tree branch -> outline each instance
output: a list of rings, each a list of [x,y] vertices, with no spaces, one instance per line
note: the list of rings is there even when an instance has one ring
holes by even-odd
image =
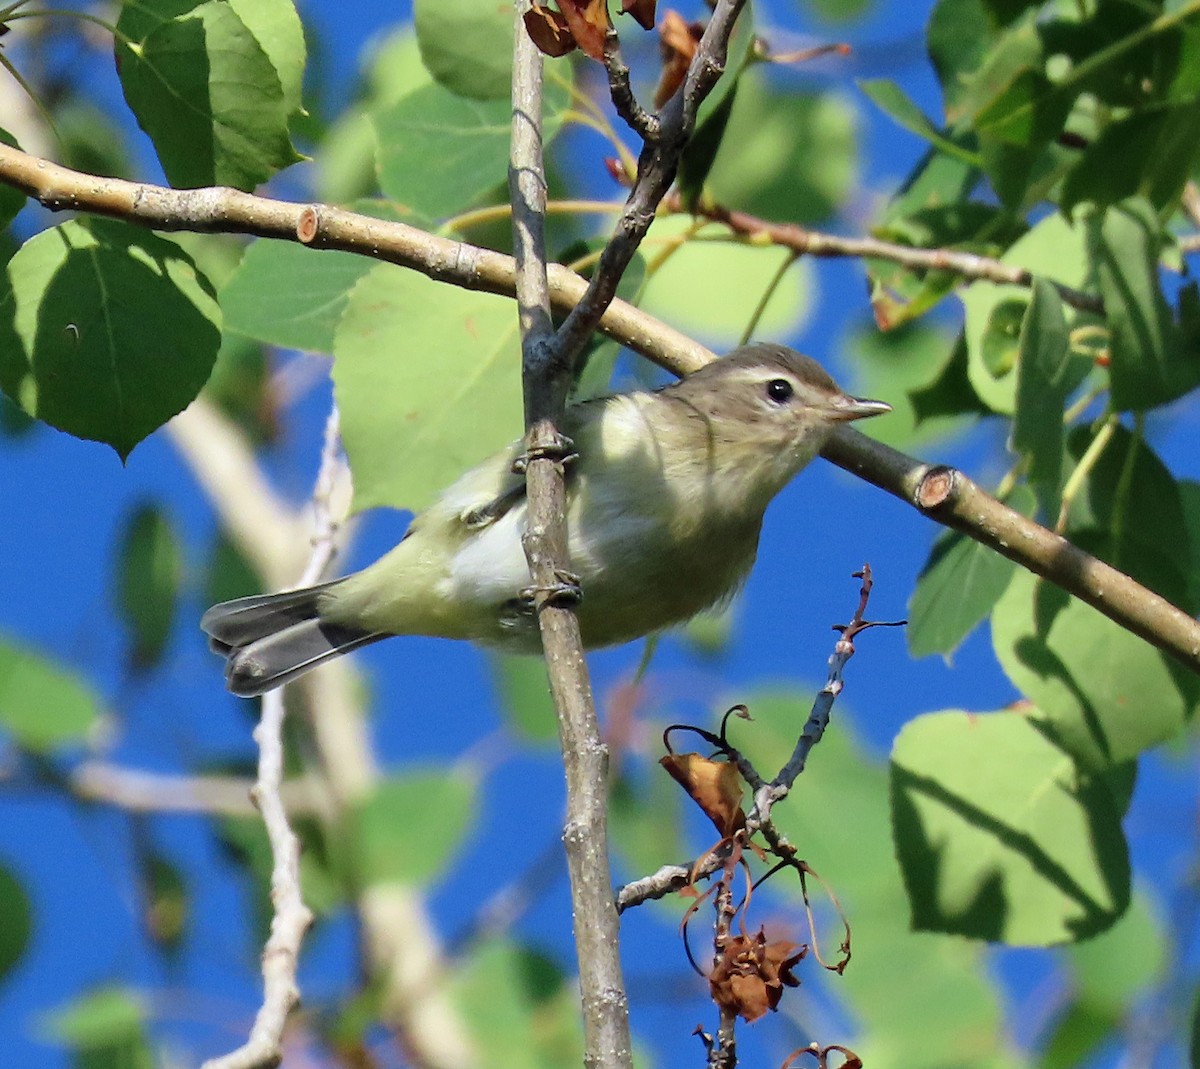
[[[0,180],[37,197],[49,206],[98,213],[156,229],[240,233],[298,241],[297,225],[310,212],[317,232],[306,242],[320,248],[338,248],[393,262],[453,285],[513,296],[515,267],[511,256],[429,235],[404,224],[384,222],[338,209],[291,204],[227,189],[177,190],[85,175],[0,144]],[[1148,633],[1143,615],[1126,608],[1130,599],[1162,600],[1125,576],[1118,584],[1131,594],[1114,604],[1114,570],[1072,546],[1069,565],[1061,554],[1033,553],[1027,546],[1053,534],[1005,509],[1005,521],[1028,531],[1026,537],[1002,550],[1009,559],[1045,577],[1200,672],[1200,625],[1173,609],[1172,638]],[[714,357],[703,345],[630,305],[615,299],[600,319],[599,330],[677,375],[692,373]],[[954,527],[983,544],[1000,549],[994,534],[973,522],[968,512],[950,519],[943,511],[920,509],[896,480],[895,463],[903,469],[927,467],[923,462],[880,446],[847,428],[826,451],[826,457],[848,471],[893,492],[936,521]],[[585,292],[586,281],[559,265],[550,265],[547,278],[554,308],[567,308]],[[1004,508],[974,485],[972,493],[1000,508]],[[1082,586],[1070,576],[1087,572],[1090,581]],[[189,205],[191,222],[173,212]]]
[[[583,1013],[586,1064],[611,1069],[628,1069],[632,1064],[628,1009],[619,953],[619,923],[612,897],[607,835],[608,751],[601,737],[573,600],[555,597],[569,571],[564,463],[569,444],[559,431],[570,385],[571,352],[553,331],[544,239],[546,189],[542,151],[542,58],[525,29],[521,11],[515,21],[513,77],[513,116],[509,178],[516,260],[516,291],[522,339],[525,412],[527,432],[526,473],[528,517],[523,543],[530,570],[550,686],[555,705],[567,785],[567,814],[563,838],[567,855]]]
[[[1158,595],[1054,533],[996,500],[956,469],[917,461],[848,427],[840,427],[829,440],[821,455],[844,469],[880,487],[942,525],[959,530],[1030,571],[1045,578],[1200,674],[1200,623]]]
[[[288,1016],[301,997],[295,978],[301,944],[314,915],[301,898],[298,839],[291,829],[280,791],[284,764],[282,731],[285,717],[283,689],[276,689],[263,696],[261,719],[253,734],[260,750],[258,778],[251,795],[262,814],[272,852],[271,897],[273,912],[269,936],[262,953],[263,1000],[246,1043],[231,1053],[205,1062],[202,1069],[253,1069],[277,1066],[283,1057],[282,1039]]]
[[[566,358],[573,360],[600,324],[615,296],[617,285],[649,229],[664,198],[676,176],[680,159],[694,128],[698,108],[724,70],[728,40],[745,0],[719,0],[692,57],[684,83],[659,113],[657,136],[645,142],[638,161],[638,170],[623,211],[603,252],[586,290],[557,333]]]
[[[53,211],[72,210],[108,216],[155,230],[242,234],[301,243],[313,248],[347,251],[418,271],[430,278],[467,289],[515,296],[515,266],[512,256],[433,235],[403,223],[381,220],[327,205],[290,203],[222,187],[180,190],[78,172],[0,143],[0,182],[21,190]],[[622,300],[612,300],[602,316],[598,327],[612,338],[681,374],[703,365],[712,355],[705,347]],[[554,309],[565,314],[575,307],[589,288],[586,280],[559,264],[547,268],[550,297]]]
[[[747,213],[710,203],[699,203],[690,214],[724,225],[734,232],[757,242],[765,240],[771,244],[790,249],[797,254],[825,258],[853,258],[886,260],[915,270],[947,271],[969,280],[981,280],[1030,288],[1034,277],[1029,270],[973,253],[948,249],[911,247],[868,236],[858,237],[842,236],[808,229],[793,223],[775,223]],[[1100,298],[1050,280],[1063,302],[1077,309],[1102,315],[1105,308]],[[676,213],[688,213],[680,193],[674,192],[663,202],[666,210]]]

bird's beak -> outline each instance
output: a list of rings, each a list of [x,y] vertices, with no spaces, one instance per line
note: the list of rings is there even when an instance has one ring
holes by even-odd
[[[830,400],[828,410],[829,418],[839,422],[846,422],[883,414],[892,411],[892,406],[882,401],[859,398],[843,394],[838,394]]]

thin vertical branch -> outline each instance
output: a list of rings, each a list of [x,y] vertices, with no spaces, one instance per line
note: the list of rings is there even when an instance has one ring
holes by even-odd
[[[608,1069],[627,1069],[632,1064],[628,1009],[619,955],[618,919],[613,898],[607,839],[608,751],[601,738],[574,603],[560,596],[569,586],[564,465],[569,446],[560,431],[570,380],[570,359],[553,334],[544,240],[545,186],[542,150],[542,58],[526,32],[519,9],[515,25],[513,77],[513,121],[509,178],[516,262],[516,288],[523,347],[523,380],[527,434],[526,471],[529,522],[523,542],[530,570],[550,685],[556,707],[567,788],[567,814],[564,836],[570,878],[585,1035],[585,1064]]]
[[[261,719],[253,734],[259,747],[258,779],[251,793],[262,814],[273,856],[271,899],[274,913],[269,936],[261,956],[265,995],[246,1043],[237,1050],[205,1063],[204,1069],[247,1069],[277,1065],[282,1060],[284,1031],[289,1013],[301,997],[295,980],[302,940],[314,916],[300,897],[299,841],[290,827],[281,794],[283,763],[282,733],[285,711],[282,688],[263,696]]]

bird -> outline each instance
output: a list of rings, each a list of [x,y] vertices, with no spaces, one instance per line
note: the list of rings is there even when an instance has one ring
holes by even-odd
[[[590,399],[568,405],[561,426],[576,455],[566,466],[569,584],[578,584],[577,616],[585,649],[615,645],[666,629],[733,596],[754,563],[767,504],[816,455],[837,424],[890,412],[889,404],[847,395],[815,360],[779,344],[760,342],[740,347],[671,385]],[[313,587],[228,601],[209,608],[200,621],[212,649],[226,658],[226,685],[235,694],[251,698],[283,684],[335,657],[390,636],[417,634],[469,640],[506,652],[541,652],[533,589],[521,541],[527,518],[524,476],[517,473],[524,445],[520,439],[465,473],[414,519],[396,547],[361,571]]]

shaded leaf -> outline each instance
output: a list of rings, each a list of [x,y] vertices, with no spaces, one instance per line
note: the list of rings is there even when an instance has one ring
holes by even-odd
[[[739,88],[750,69],[755,56],[753,0],[746,0],[730,35],[724,73],[700,105],[692,135],[681,156],[677,184],[686,205],[694,204],[709,177],[726,137]],[[662,96],[667,86],[661,83],[655,100],[668,99]],[[678,36],[675,44],[684,45],[683,36]],[[664,33],[668,28],[664,19]]]
[[[168,180],[177,187],[224,185],[249,190],[302,157],[295,150],[288,135],[288,119],[298,101],[299,78],[295,43],[272,34],[269,53],[233,3],[181,0],[151,0],[123,6],[117,25],[116,60],[126,101],[153,143]],[[282,77],[271,55],[287,58],[289,73]],[[259,23],[255,4],[246,4],[252,22]],[[291,90],[285,94],[284,76]]]
[[[1144,750],[1176,735],[1192,714],[1197,700],[1197,685],[1160,652],[1093,609],[1019,568],[992,612],[992,636],[996,655],[1009,679],[1037,708],[1029,715],[1086,768],[1098,770],[1131,759]]]
[[[27,241],[7,265],[7,279],[0,277],[0,386],[25,412],[78,437],[106,442],[125,459],[136,444],[193,400],[209,376],[220,341],[220,312],[209,283],[179,246],[138,227],[115,221],[94,218],[71,221],[41,233]]]
[[[956,530],[939,535],[919,576],[909,603],[907,634],[910,653],[915,657],[938,653],[948,658],[977,625],[985,619],[1007,587],[1016,567],[1015,563]],[[1027,517],[1034,513],[1034,499],[1028,489],[1018,485],[1005,503]]]
[[[1180,345],[1180,335],[1159,283],[1158,260],[1164,240],[1156,212],[1147,201],[1137,198],[1121,202],[1089,221],[1088,235],[1091,253],[1096,259],[1101,293],[1104,299],[1110,332],[1112,403],[1119,410],[1142,410],[1173,400],[1200,383],[1200,355]]]
[[[978,165],[978,158],[976,154],[960,145],[937,128],[911,100],[899,85],[888,79],[868,79],[857,82],[858,86],[868,98],[897,124],[927,141],[941,153],[953,157],[970,166]]]
[[[23,956],[31,938],[33,926],[33,913],[30,898],[16,874],[6,866],[0,865],[0,914],[4,919],[0,927],[0,985],[18,964]]]
[[[6,228],[24,206],[27,198],[23,192],[9,185],[0,185],[0,230]],[[0,143],[15,148],[20,148],[15,138],[6,130],[0,127]]]
[[[896,840],[915,927],[1019,945],[1043,945],[1086,938],[1111,926],[1127,907],[1130,893],[1129,861],[1118,812],[1103,780],[1083,774],[1072,759],[1019,714],[1009,713],[975,715],[951,711],[924,715],[906,725],[894,744],[891,761],[891,793]]]
[[[1066,375],[1070,340],[1061,300],[1052,286],[1043,279],[1035,279],[1020,331],[1015,413],[1008,447],[1025,458],[1027,479],[1037,492],[1043,513],[1052,517],[1057,515],[1062,481],[1064,442],[1063,411],[1070,383]]]
[[[423,62],[438,83],[460,96],[486,100],[510,100],[513,15],[509,5],[491,0],[413,0],[413,20]]]
[[[138,671],[154,667],[161,659],[169,639],[176,611],[183,566],[182,553],[178,540],[166,515],[154,505],[146,504],[135,510],[126,520],[119,538],[120,547],[115,579],[115,587],[119,615],[131,638],[133,667]]]

